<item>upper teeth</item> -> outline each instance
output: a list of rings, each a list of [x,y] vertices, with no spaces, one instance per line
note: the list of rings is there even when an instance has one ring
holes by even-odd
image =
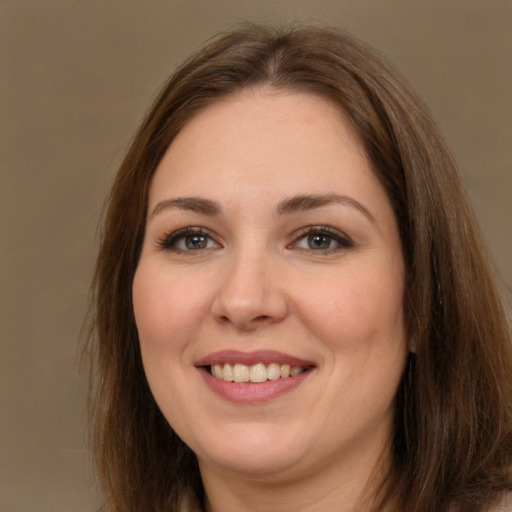
[[[242,364],[227,364],[216,364],[211,367],[211,373],[214,377],[228,381],[240,383],[247,382],[264,382],[267,380],[276,380],[280,378],[293,377],[303,373],[307,368],[299,366],[291,366],[287,364],[272,363],[267,366],[261,363],[250,366]]]

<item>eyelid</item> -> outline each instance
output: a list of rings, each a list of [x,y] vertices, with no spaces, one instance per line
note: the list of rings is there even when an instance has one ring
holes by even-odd
[[[354,247],[354,244],[350,237],[338,229],[325,225],[313,225],[302,228],[293,234],[293,241],[286,247],[289,248],[303,250],[307,252],[325,253],[334,252]],[[296,247],[299,241],[306,237],[315,234],[322,234],[331,237],[339,246],[335,248],[321,249],[301,249]]]
[[[313,252],[321,254],[330,253],[352,248],[354,245],[351,239],[344,233],[340,230],[327,225],[309,225],[298,230],[292,235],[293,239],[285,248],[290,249],[301,250],[307,252]],[[219,248],[223,247],[216,235],[206,228],[198,226],[188,226],[168,232],[165,232],[164,235],[157,239],[156,244],[159,249],[168,250],[176,252],[199,252],[213,249],[207,248],[193,250],[189,249],[181,249],[176,247],[176,243],[187,236],[201,235],[206,237],[214,243]],[[332,239],[337,245],[336,247],[324,249],[308,249],[296,247],[298,243],[305,238],[315,234],[326,235]]]
[[[178,229],[165,233],[162,237],[158,238],[156,243],[158,248],[165,250],[171,250],[175,252],[199,252],[208,249],[197,249],[196,251],[180,249],[174,246],[179,240],[188,236],[201,235],[207,237],[215,243],[219,248],[223,246],[217,239],[211,231],[205,228],[197,226],[188,226],[183,228]]]

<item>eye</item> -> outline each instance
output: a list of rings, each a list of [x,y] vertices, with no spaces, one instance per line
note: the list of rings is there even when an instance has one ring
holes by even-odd
[[[312,234],[303,239],[306,243],[307,247],[311,249],[319,249],[323,250],[331,248],[335,242],[330,235],[322,234]]]
[[[326,226],[322,227],[309,227],[304,229],[289,247],[302,250],[313,251],[324,253],[333,252],[353,247],[353,244],[350,239],[337,230]]]
[[[173,232],[165,236],[163,239],[159,240],[158,244],[161,248],[177,252],[186,252],[197,251],[220,248],[222,246],[214,240],[210,234],[201,228],[188,227]]]
[[[212,242],[206,235],[198,234],[196,235],[188,235],[183,237],[175,244],[179,249],[196,250],[209,248]]]

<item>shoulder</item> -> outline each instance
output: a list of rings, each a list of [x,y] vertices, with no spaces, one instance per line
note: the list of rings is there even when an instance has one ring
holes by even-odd
[[[499,504],[489,512],[512,512],[512,493],[508,493],[504,498]]]

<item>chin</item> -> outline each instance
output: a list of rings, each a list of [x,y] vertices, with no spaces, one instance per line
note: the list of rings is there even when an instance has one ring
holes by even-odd
[[[200,447],[191,446],[198,458],[200,466],[204,463],[210,466],[216,466],[226,471],[255,476],[262,476],[280,473],[287,473],[290,469],[295,468],[301,459],[301,454],[308,451],[304,441],[291,434],[289,429],[283,429],[273,425],[267,426],[247,424],[243,425],[236,425],[232,428],[225,428],[226,432],[222,435],[217,436],[211,441],[204,440]]]

